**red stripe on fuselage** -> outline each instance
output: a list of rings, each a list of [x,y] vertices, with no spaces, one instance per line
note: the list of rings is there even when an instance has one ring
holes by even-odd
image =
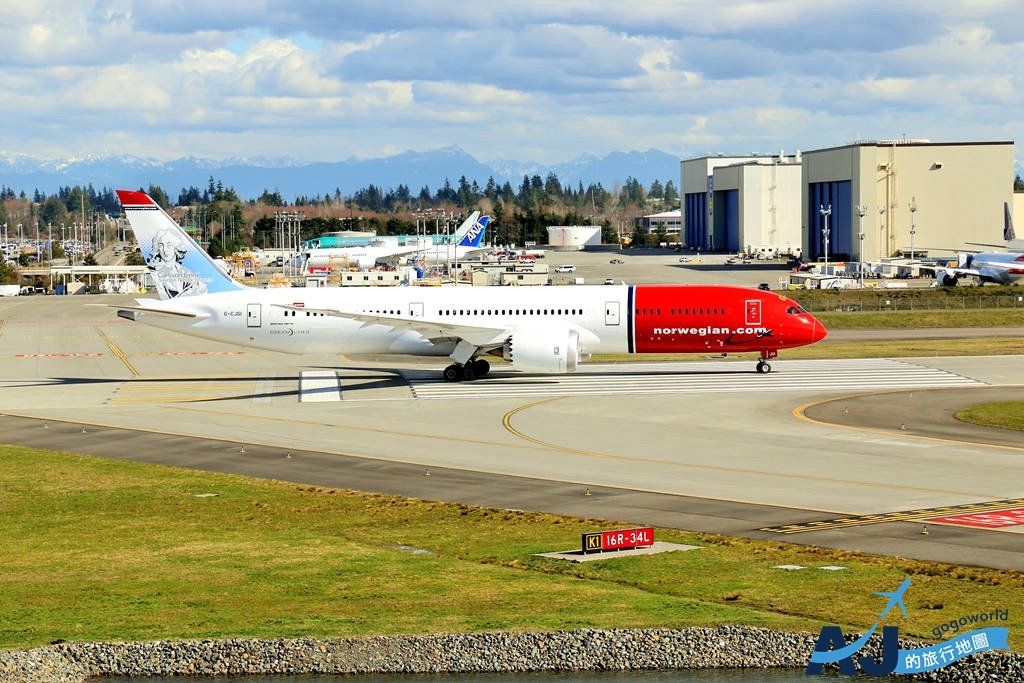
[[[815,321],[812,316],[801,311],[796,303],[784,296],[759,290],[726,287],[682,285],[678,286],[651,286],[637,285],[635,289],[632,311],[633,348],[636,353],[672,353],[765,351],[802,345],[815,342]]]

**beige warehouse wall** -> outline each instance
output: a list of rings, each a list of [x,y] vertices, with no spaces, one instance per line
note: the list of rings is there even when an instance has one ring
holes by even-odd
[[[929,255],[942,256],[970,248],[970,242],[991,242],[1002,238],[1003,202],[1012,202],[1013,146],[1012,142],[936,144],[917,142],[893,144],[866,144],[806,152],[804,156],[804,188],[813,183],[852,181],[853,203],[866,206],[864,252],[867,258],[909,251],[912,243],[916,251],[927,251]],[[832,209],[848,211],[855,233],[860,222],[852,205]],[[808,225],[808,206],[802,208],[802,220]]]

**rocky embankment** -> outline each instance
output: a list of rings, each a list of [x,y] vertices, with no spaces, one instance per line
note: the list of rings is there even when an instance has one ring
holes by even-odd
[[[730,627],[659,630],[588,630],[542,633],[495,633],[324,639],[306,638],[161,641],[138,643],[59,643],[33,650],[0,652],[0,683],[77,683],[101,676],[193,676],[395,673],[470,673],[523,671],[748,668],[805,668],[816,639],[814,634],[782,633],[758,628]],[[918,677],[922,680],[961,682],[1024,681],[1024,657],[1018,654],[986,653]]]

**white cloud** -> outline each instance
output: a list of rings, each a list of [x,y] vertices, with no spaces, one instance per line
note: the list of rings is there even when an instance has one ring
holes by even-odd
[[[686,156],[718,151],[742,153],[841,144],[857,133],[889,137],[927,126],[927,137],[946,140],[1021,137],[1024,99],[1016,67],[1024,58],[1024,16],[1015,0],[923,4],[914,0],[650,0],[633,6],[607,0],[520,1],[464,4],[453,0],[397,0],[383,8],[370,0],[329,3],[313,0],[234,0],[186,6],[170,0],[39,0],[7,8],[0,24],[0,90],[5,96],[5,125],[0,132],[0,151],[50,155],[105,151],[155,156],[290,156],[318,160],[381,156],[387,150],[423,149],[458,144],[483,159],[531,157],[540,162],[564,161],[580,154],[653,147]]]

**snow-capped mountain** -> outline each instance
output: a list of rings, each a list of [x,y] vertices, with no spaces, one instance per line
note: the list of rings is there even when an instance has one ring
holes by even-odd
[[[483,188],[491,177],[501,186],[507,181],[517,190],[524,177],[556,175],[563,187],[599,183],[607,190],[633,177],[646,187],[655,180],[679,182],[679,158],[659,151],[613,153],[603,157],[584,155],[562,164],[547,166],[538,163],[501,160],[489,163],[480,162],[459,147],[447,147],[429,151],[409,151],[387,158],[333,162],[301,163],[291,159],[239,158],[212,160],[191,156],[166,162],[127,155],[94,156],[54,160],[35,159],[23,154],[0,154],[0,184],[17,192],[54,194],[60,187],[92,185],[96,189],[141,188],[157,185],[174,198],[182,188],[206,189],[211,179],[235,190],[242,198],[256,198],[265,191],[278,191],[289,201],[300,195],[310,197],[338,191],[344,196],[371,185],[387,190],[406,185],[414,196],[426,186],[432,193],[447,182],[456,189],[462,176]]]

